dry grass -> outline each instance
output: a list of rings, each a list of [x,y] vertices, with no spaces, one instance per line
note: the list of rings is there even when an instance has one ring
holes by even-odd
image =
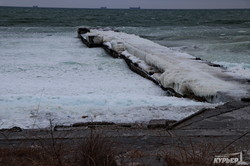
[[[0,148],[0,165],[3,166],[117,166],[116,158],[118,154],[114,149],[113,143],[106,138],[96,135],[83,140],[76,146],[72,147],[64,145],[56,144],[55,148],[53,145],[45,146],[44,145],[40,146],[23,147],[15,148]],[[203,144],[197,145],[191,144],[187,146],[183,146],[179,145],[175,147],[171,146],[167,148],[164,154],[164,159],[168,166],[227,166],[230,164],[213,164],[213,157],[216,153],[216,152],[212,144]],[[130,164],[134,162],[131,161],[137,161],[138,158],[142,158],[144,155],[140,152],[136,151],[133,153],[129,153],[129,156],[124,157],[130,159]],[[118,164],[125,166],[125,163]]]
[[[144,155],[143,151],[137,150],[131,151],[126,153],[120,154],[118,152],[114,147],[119,148],[119,146],[107,138],[100,135],[96,135],[91,133],[89,137],[78,141],[78,143],[68,140],[65,142],[58,142],[58,140],[54,139],[53,131],[51,129],[51,139],[47,140],[40,140],[39,143],[33,146],[26,146],[3,148],[0,147],[0,166],[114,166],[121,165],[119,166],[136,165],[144,165],[144,158],[151,154]],[[217,145],[214,143],[210,143],[204,142],[204,143],[182,142],[180,139],[177,145],[170,145],[164,146],[165,148],[162,158],[164,159],[167,166],[226,166],[224,165],[231,166],[228,164],[214,164],[213,161],[214,156],[220,154],[221,150],[226,148],[227,152],[236,152],[232,145],[230,150],[229,146]]]
[[[0,148],[0,165],[3,166],[116,166],[115,157],[115,153],[111,142],[106,138],[102,137],[98,135],[95,135],[81,141],[78,146],[72,146],[65,144],[54,143],[56,142],[50,143],[41,141],[40,145],[26,147],[4,148]]]
[[[28,148],[6,149],[2,148],[0,150],[0,165],[7,166],[49,166],[51,165],[56,166],[60,166],[60,164],[54,156],[49,154],[44,151],[44,149],[30,147]]]
[[[113,147],[114,147],[113,144],[115,144],[106,138],[99,135],[94,135],[96,136],[92,136],[89,138],[85,139],[79,147],[79,151],[76,154],[76,159],[75,163],[80,166],[116,166],[116,162],[115,159],[116,153]]]
[[[236,164],[213,164],[214,156],[218,154],[218,145],[213,144],[211,143],[207,143],[195,144],[190,141],[189,145],[185,144],[185,145],[182,143],[165,151],[164,156],[167,165],[174,166],[231,166]]]

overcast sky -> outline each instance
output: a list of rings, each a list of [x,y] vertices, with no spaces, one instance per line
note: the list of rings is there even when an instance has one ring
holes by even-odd
[[[142,8],[147,8],[170,9],[195,9],[199,8],[203,9],[206,8],[210,9],[213,8],[217,9],[234,8],[250,8],[250,0],[0,0],[0,6],[25,6],[29,7],[34,5],[38,5],[40,7],[57,7],[80,8],[98,8],[104,6],[111,8],[122,8],[135,7],[139,6]]]

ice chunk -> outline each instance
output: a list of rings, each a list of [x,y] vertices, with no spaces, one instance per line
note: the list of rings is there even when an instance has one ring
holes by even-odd
[[[110,49],[112,49],[112,46],[110,42],[105,42],[102,44],[106,46]]]
[[[125,49],[123,42],[118,40],[114,40],[112,41],[111,42],[111,48],[117,52],[118,53],[122,53]]]

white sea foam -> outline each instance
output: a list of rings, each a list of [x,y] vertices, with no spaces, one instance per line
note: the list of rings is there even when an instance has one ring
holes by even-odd
[[[49,126],[49,120],[53,120],[53,124],[64,125],[69,125],[73,123],[80,122],[105,121],[119,123],[135,123],[133,122],[143,123],[147,122],[151,119],[160,119],[164,118],[168,119],[179,120],[194,113],[200,109],[206,107],[212,107],[216,106],[192,101],[185,99],[180,99],[172,97],[162,96],[156,96],[136,94],[121,93],[119,94],[112,94],[108,95],[102,94],[85,94],[77,96],[47,96],[38,94],[35,96],[18,95],[4,96],[0,96],[1,106],[0,112],[1,118],[0,122],[1,128],[5,128],[17,126],[24,128],[41,128]]]
[[[219,68],[212,67],[200,61],[194,60],[194,57],[188,54],[172,50],[166,47],[164,47],[151,41],[141,38],[137,36],[120,32],[96,30],[95,29],[90,32],[98,35],[103,36],[103,42],[112,42],[112,47],[116,47],[115,46],[116,41],[119,41],[119,45],[124,45],[124,50],[150,65],[151,65],[163,71],[163,73],[160,77],[160,81],[163,86],[167,88],[173,88],[177,93],[184,94],[188,92],[194,93],[196,96],[205,97],[214,97],[220,92],[235,95],[234,93],[239,95],[246,92],[236,83],[234,83],[220,79],[226,77],[226,74]],[[232,91],[233,88],[236,91]]]
[[[179,120],[197,111],[202,107],[210,107],[214,105],[166,96],[165,92],[153,83],[135,74],[128,69],[125,62],[121,59],[113,59],[101,49],[97,48],[87,48],[75,37],[75,33],[33,33],[17,32],[16,34],[10,33],[0,38],[0,77],[1,81],[0,88],[0,128],[6,128],[16,126],[24,128],[36,128],[47,127],[51,118],[54,124],[71,124],[75,122],[103,121],[124,122],[145,122],[153,118]]]
[[[236,63],[220,62],[214,62],[221,65],[227,68],[227,73],[233,76],[238,76],[239,78],[246,79],[250,79],[250,64],[240,63]]]

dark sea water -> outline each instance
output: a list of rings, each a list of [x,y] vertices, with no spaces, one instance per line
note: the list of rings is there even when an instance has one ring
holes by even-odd
[[[157,42],[163,45],[186,52],[198,57],[211,61],[238,63],[250,63],[250,10],[133,10],[111,9],[107,10],[95,9],[61,9],[39,8],[0,8],[0,33],[5,33],[7,27],[7,31],[16,31],[17,26],[20,31],[39,32],[53,32],[75,31],[78,26],[91,27],[109,27],[129,33],[133,33]]]
[[[231,26],[235,26],[249,27],[250,23],[250,10],[133,10],[111,9],[107,10],[89,9],[73,9],[27,8],[1,8],[0,14],[1,18],[0,26],[30,26],[34,27],[45,26],[53,26],[62,27],[66,26],[71,27],[82,25],[89,26],[100,26],[119,27],[123,26],[140,27],[147,27],[170,26],[224,26],[228,25]]]

